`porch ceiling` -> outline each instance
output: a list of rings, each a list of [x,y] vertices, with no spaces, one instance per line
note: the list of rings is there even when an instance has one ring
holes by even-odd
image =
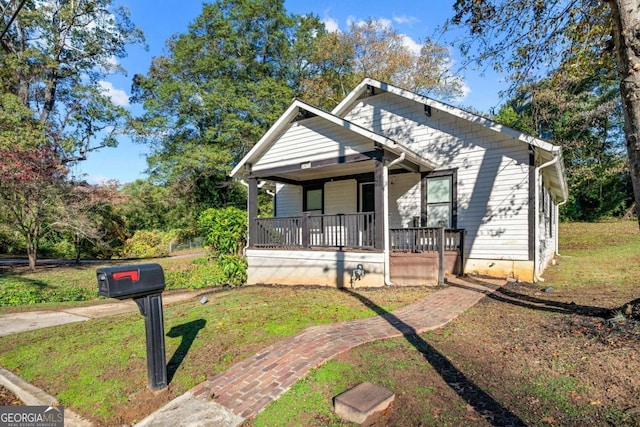
[[[271,173],[268,171],[257,172],[253,174],[256,178],[274,181],[288,182],[292,183],[346,177],[370,173],[374,172],[375,160],[370,160],[340,164],[321,166],[305,169],[301,169]],[[405,168],[396,165],[389,169],[391,173],[403,170]]]

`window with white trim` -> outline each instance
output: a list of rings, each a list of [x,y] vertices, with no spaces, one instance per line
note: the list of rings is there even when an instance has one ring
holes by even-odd
[[[443,225],[447,228],[456,228],[456,193],[455,188],[456,184],[455,171],[440,171],[427,174],[423,180],[423,199],[422,226],[427,227],[438,227]]]

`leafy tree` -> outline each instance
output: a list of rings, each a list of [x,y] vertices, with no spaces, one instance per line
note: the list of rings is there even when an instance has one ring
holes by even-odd
[[[151,178],[185,200],[190,211],[198,212],[207,207],[221,207],[229,204],[244,206],[244,189],[227,178],[233,164],[240,160],[286,107],[294,96],[293,85],[299,80],[305,61],[291,51],[299,32],[309,33],[323,27],[319,21],[287,15],[282,1],[234,0],[221,0],[204,6],[202,14],[191,24],[187,33],[173,37],[168,43],[168,55],[155,58],[147,75],[134,77],[134,99],[144,105],[145,113],[136,124],[140,139],[152,145],[153,152],[149,159]]]
[[[322,33],[313,40],[311,60],[316,69],[302,84],[300,97],[311,103],[331,108],[344,98],[359,82],[368,77],[391,83],[412,91],[448,99],[461,95],[462,80],[453,75],[449,67],[451,63],[447,48],[428,39],[424,41],[417,52],[408,47],[405,37],[381,21],[370,19],[366,21],[353,23],[348,32]]]
[[[43,126],[34,118],[32,111],[21,103],[17,96],[10,93],[0,93],[0,147],[5,149],[35,147],[41,146],[46,140]]]
[[[62,231],[69,236],[74,248],[76,263],[79,263],[82,250],[85,245],[92,245],[90,251],[93,255],[97,254],[96,248],[104,248],[109,246],[110,242],[115,238],[119,243],[122,238],[122,232],[117,233],[119,220],[114,214],[113,207],[120,199],[117,182],[111,182],[99,185],[91,185],[85,182],[75,182],[67,185],[64,205],[60,206],[51,227]]]
[[[142,41],[142,33],[130,22],[127,10],[121,7],[111,7],[111,0],[39,1],[28,0],[24,2],[3,1],[1,5],[3,26],[9,25],[9,19],[19,6],[24,5],[0,42],[0,93],[10,93],[16,96],[24,107],[31,109],[45,131],[48,141],[65,161],[84,159],[88,151],[99,147],[116,145],[115,136],[125,128],[128,115],[125,109],[115,104],[105,91],[105,84],[101,79],[108,75],[122,70],[115,60],[126,55],[125,48],[128,44]]]
[[[144,105],[145,113],[135,123],[139,138],[153,147],[149,162],[151,181],[184,200],[186,218],[193,221],[198,213],[209,207],[235,206],[244,209],[246,192],[242,186],[228,179],[230,170],[277,119],[295,96],[330,109],[367,74],[422,92],[431,91],[453,95],[457,93],[459,81],[447,74],[446,49],[431,42],[425,42],[419,54],[409,50],[399,34],[372,21],[362,25],[355,25],[347,35],[328,33],[317,17],[288,15],[281,0],[220,0],[203,6],[202,14],[191,24],[187,33],[175,36],[168,43],[168,55],[155,58],[147,74],[135,76],[133,98]],[[368,57],[366,46],[376,46]]]
[[[60,202],[61,198],[61,193],[66,175],[66,170],[55,152],[48,146],[35,149],[0,149],[0,209],[6,222],[19,231],[26,243],[27,252],[29,259],[29,266],[33,271],[36,267],[38,246],[44,231],[44,227]]]
[[[628,169],[625,163],[621,106],[611,79],[605,78],[607,74],[587,73],[585,69],[579,72],[566,71],[562,67],[548,78],[534,84],[521,87],[521,94],[503,107],[494,119],[505,124],[531,134],[539,134],[564,147],[564,158],[569,188],[569,200],[562,210],[563,217],[572,220],[593,220],[623,214],[631,204],[633,197],[629,187]],[[522,99],[526,99],[526,104],[522,105]]]
[[[103,78],[122,69],[116,60],[124,56],[127,44],[142,42],[142,33],[130,22],[126,8],[112,7],[111,0],[41,1],[0,1],[3,32],[0,41],[0,149],[1,197],[5,203],[0,208],[0,220],[17,228],[25,239],[31,268],[35,268],[39,241],[55,215],[61,216],[59,199],[70,190],[63,164],[84,159],[89,151],[116,144],[115,136],[127,128],[128,112],[110,98]],[[68,218],[81,219],[68,212]]]
[[[624,113],[624,132],[636,206],[640,207],[640,143],[638,135],[640,130],[640,10],[640,0],[610,0],[606,1],[572,0],[549,2],[534,0],[457,0],[454,6],[456,14],[446,27],[461,26],[467,27],[469,35],[458,42],[462,50],[472,62],[480,64],[491,64],[495,69],[510,71],[515,86],[538,79],[561,64],[572,64],[593,68],[602,63],[608,63],[617,73],[619,97]],[[476,48],[480,54],[472,54]]]
[[[162,186],[156,185],[144,180],[139,179],[135,181],[124,185],[121,192],[125,199],[123,202],[118,205],[118,209],[126,220],[127,226],[131,233],[138,230],[162,230],[166,231],[174,226],[174,221],[178,221],[176,210],[180,210],[178,203],[178,198],[174,197],[168,189]]]

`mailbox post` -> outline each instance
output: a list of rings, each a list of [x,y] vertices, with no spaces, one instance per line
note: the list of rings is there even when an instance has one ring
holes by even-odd
[[[145,319],[147,362],[148,384],[151,390],[159,390],[167,387],[167,370],[166,366],[162,298],[161,294],[165,287],[164,275],[162,268],[159,264],[140,264],[122,266],[106,267],[97,269],[98,291],[99,295],[119,299],[134,299],[142,315]]]

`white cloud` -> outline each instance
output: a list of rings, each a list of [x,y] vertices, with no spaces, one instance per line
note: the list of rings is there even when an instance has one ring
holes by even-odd
[[[367,21],[362,19],[358,19],[351,14],[347,19],[347,26],[350,27],[354,25],[358,27],[364,26]],[[372,22],[379,25],[381,27],[387,29],[392,29],[392,20],[385,18],[379,18],[377,19],[372,19]]]
[[[91,184],[96,185],[103,185],[113,180],[113,178],[105,177],[107,176],[97,175],[91,175],[83,174],[85,175],[85,179]]]
[[[411,24],[419,22],[420,21],[416,17],[404,15],[400,16],[395,16],[394,14],[393,19],[393,21],[399,24]]]
[[[408,48],[410,52],[416,55],[420,55],[421,49],[421,44],[417,42],[410,37],[404,34],[400,34],[401,38],[402,36],[404,46]]]
[[[114,68],[116,68],[119,66],[119,62],[118,58],[114,55],[112,55],[106,60],[107,64],[108,64]]]
[[[111,82],[103,81],[99,81],[98,84],[102,88],[103,92],[106,96],[110,97],[114,103],[119,106],[125,107],[129,106],[129,98],[126,92],[123,90],[115,88]]]
[[[389,19],[384,18],[380,18],[373,21],[376,22],[382,27],[386,29],[391,29],[392,27],[392,21]]]
[[[323,25],[324,24],[327,31],[332,33],[335,32],[340,32],[339,26],[336,20],[332,18],[326,18],[322,20]]]
[[[461,89],[462,93],[459,97],[460,100],[464,100],[471,92],[472,91],[470,87],[465,83],[467,82],[462,81]]]

